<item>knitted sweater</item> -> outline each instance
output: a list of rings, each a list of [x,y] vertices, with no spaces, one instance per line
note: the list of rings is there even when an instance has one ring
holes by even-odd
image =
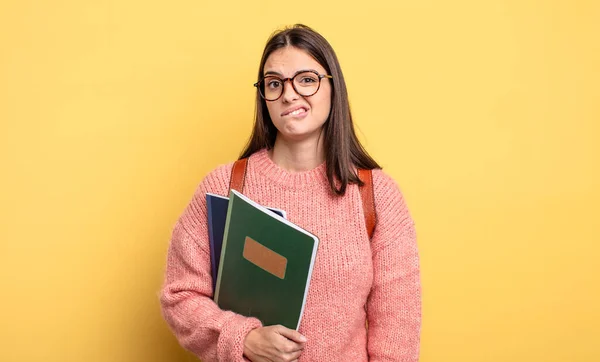
[[[250,156],[243,193],[260,204],[285,210],[289,220],[317,235],[320,241],[302,321],[298,331],[308,338],[299,361],[417,361],[419,354],[421,315],[421,293],[418,254],[414,224],[401,193],[395,182],[381,170],[373,170],[373,184],[377,218],[377,223],[372,240],[368,238],[358,185],[348,185],[345,196],[339,197],[331,192],[323,164],[309,171],[294,173],[282,169],[271,160],[265,149]],[[181,345],[195,354],[203,361],[244,361],[243,344],[246,336],[252,329],[262,326],[260,321],[220,309],[213,301],[205,192],[227,195],[232,167],[231,163],[219,167],[206,176],[197,189],[191,201],[175,225],[168,253],[164,284],[161,294],[162,313]]]

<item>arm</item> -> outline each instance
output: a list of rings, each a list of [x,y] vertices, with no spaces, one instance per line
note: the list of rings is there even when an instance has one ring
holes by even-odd
[[[262,326],[257,318],[248,318],[229,311],[222,311],[212,299],[213,292],[210,265],[205,195],[207,183],[203,181],[193,198],[174,228],[168,253],[164,284],[160,299],[163,315],[181,345],[205,361],[243,361],[244,340],[250,331]]]
[[[393,180],[379,171],[377,177],[374,173],[374,192],[378,219],[372,242],[372,250],[374,277],[372,289],[367,304],[368,332],[368,351],[371,362],[388,361],[416,362],[419,358],[419,352],[421,321],[421,294],[419,260],[414,223],[410,215],[402,194]]]

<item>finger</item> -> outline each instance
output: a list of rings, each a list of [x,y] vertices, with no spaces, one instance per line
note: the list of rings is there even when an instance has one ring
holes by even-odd
[[[279,361],[288,362],[297,361],[300,356],[301,352],[299,351],[297,352],[291,353],[287,353],[280,356],[280,359],[276,360]]]
[[[286,354],[292,353],[298,351],[302,351],[304,348],[304,344],[296,343],[290,340],[283,336],[279,335],[278,340],[273,340],[272,345],[281,355]]]
[[[295,351],[297,352],[293,352],[289,354],[288,355],[288,360],[291,361],[297,361],[299,358],[302,352],[303,351]]]
[[[291,340],[298,343],[304,343],[307,341],[306,337],[301,334],[295,330],[290,329],[283,326],[278,326],[277,331],[278,333]]]
[[[301,352],[304,348],[304,344],[302,343],[296,343],[290,340],[285,340],[285,342],[282,346],[282,351],[287,353],[291,353],[299,351]]]

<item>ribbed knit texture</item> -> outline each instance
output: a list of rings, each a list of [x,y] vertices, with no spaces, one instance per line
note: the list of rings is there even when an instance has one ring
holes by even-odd
[[[358,187],[350,184],[344,197],[335,196],[330,190],[323,164],[310,171],[294,173],[282,169],[270,159],[265,149],[250,156],[243,193],[261,205],[285,209],[289,220],[317,235],[320,242],[300,331],[308,340],[299,361],[418,361],[421,319],[421,293],[418,254],[414,224],[400,191],[395,182],[381,170],[373,170],[373,177],[377,222],[373,239],[368,239]],[[206,191],[227,196],[232,163],[216,169],[205,177],[174,228],[168,254],[165,282],[161,295],[163,315],[181,344],[204,361],[243,361],[243,342],[249,331],[262,325],[259,320],[220,310],[213,301],[205,195]]]

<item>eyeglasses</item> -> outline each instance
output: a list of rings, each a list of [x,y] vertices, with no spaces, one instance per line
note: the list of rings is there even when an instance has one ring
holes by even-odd
[[[282,78],[272,75],[268,75],[253,85],[258,88],[260,95],[267,101],[273,101],[277,100],[282,96],[284,89],[284,85],[286,81],[290,81],[295,92],[301,96],[308,97],[317,93],[320,88],[321,79],[326,78],[332,79],[333,77],[327,74],[323,75],[311,70],[301,71],[290,78]]]

